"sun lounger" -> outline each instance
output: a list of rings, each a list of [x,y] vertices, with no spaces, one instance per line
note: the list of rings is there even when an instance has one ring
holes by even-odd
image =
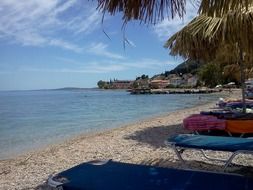
[[[168,139],[165,143],[170,146],[174,149],[176,154],[181,161],[184,162],[184,161],[181,155],[182,151],[183,150],[188,148],[189,149],[196,149],[201,150],[201,151],[206,158],[212,160],[224,161],[225,162],[224,171],[230,163],[231,163],[235,156],[241,153],[249,154],[253,154],[253,139],[247,138],[230,137],[214,136],[197,135],[189,134],[181,134]],[[225,151],[232,152],[232,155],[227,159],[226,160],[213,158],[209,157],[205,154],[203,150]]]
[[[217,130],[225,130],[226,124],[226,120],[220,119],[219,119],[215,116],[210,115],[194,114],[188,117],[183,120],[183,125],[185,129],[191,130],[196,132],[197,131]]]
[[[224,118],[218,118],[218,116],[211,115],[207,115],[205,111],[204,114],[194,114],[188,117],[183,120],[183,127],[188,130],[192,131],[196,134],[199,134],[199,132],[208,131],[208,132],[216,130],[225,132],[230,135],[228,136],[233,136],[233,134],[239,134],[241,138],[244,134],[249,134],[253,133],[253,123],[252,114],[241,114],[237,113],[233,114],[224,114]]]
[[[208,172],[192,170],[184,170],[147,166],[123,163],[111,161],[106,162],[92,162],[84,163],[62,172],[53,177],[48,178],[48,186],[66,190],[107,190],[180,190],[232,190],[253,190],[253,180],[241,175],[221,173]]]
[[[253,121],[252,119],[250,120],[226,120],[226,131],[230,133],[237,133],[241,134],[242,137],[245,134],[253,133]]]

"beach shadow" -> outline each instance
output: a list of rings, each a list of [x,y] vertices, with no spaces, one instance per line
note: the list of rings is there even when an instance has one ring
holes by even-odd
[[[183,133],[187,133],[187,131],[183,129],[182,124],[175,124],[177,125],[161,126],[157,126],[149,128],[141,129],[143,130],[136,131],[132,134],[124,137],[125,139],[130,140],[128,139],[137,141],[141,143],[148,144],[154,147],[154,148],[165,147],[165,145],[164,143],[166,139],[177,134]]]
[[[185,163],[183,163],[179,160],[174,160],[173,162],[167,159],[161,158],[153,158],[149,159],[146,159],[140,162],[139,164],[144,165],[149,165],[159,167],[171,168],[182,169],[195,169],[202,170],[200,169],[206,170],[217,171],[221,170],[221,166],[220,165],[216,165],[211,163],[207,163],[203,161],[191,160],[190,161],[186,160],[185,159]]]
[[[38,186],[34,189],[37,190],[55,190],[55,188],[51,187],[50,188],[47,184],[43,184]]]
[[[243,175],[253,178],[253,167],[247,166],[242,166],[234,170],[233,171],[233,172],[238,173],[242,175]]]

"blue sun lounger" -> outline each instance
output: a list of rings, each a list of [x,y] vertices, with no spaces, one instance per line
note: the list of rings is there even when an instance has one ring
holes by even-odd
[[[111,161],[105,162],[93,162],[83,163],[49,178],[47,184],[52,188],[67,190],[141,190],[204,190],[253,190],[253,179],[240,175],[234,174],[207,172],[192,170],[183,170],[148,166],[123,163]]]
[[[212,160],[221,161],[225,162],[224,171],[230,163],[231,163],[235,156],[242,153],[245,154],[253,154],[253,139],[247,138],[230,137],[214,136],[199,135],[187,134],[180,134],[178,135],[170,138],[164,143],[167,145],[173,148],[176,154],[181,161],[184,162],[183,157],[182,159],[181,153],[186,149],[196,149],[201,150],[201,151],[206,159]],[[232,152],[232,155],[227,159],[220,159],[208,157],[204,152],[203,150],[224,151]]]

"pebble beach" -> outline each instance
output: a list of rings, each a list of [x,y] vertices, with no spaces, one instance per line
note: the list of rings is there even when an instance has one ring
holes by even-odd
[[[181,133],[189,133],[189,131],[184,130],[182,126],[182,120],[189,115],[215,107],[215,102],[181,110],[129,124],[116,129],[105,130],[101,132],[97,132],[84,134],[59,144],[56,144],[18,156],[12,159],[0,160],[0,189],[43,189],[45,183],[49,175],[59,172],[84,162],[94,160],[106,160],[111,159],[115,161],[165,167],[198,169],[202,170],[217,171],[222,171],[222,167],[223,163],[206,160],[201,153],[195,150],[188,150],[183,153],[183,157],[186,158],[186,165],[183,165],[177,158],[173,150],[165,145],[164,142],[170,136]],[[239,155],[234,161],[232,166],[228,168],[228,172],[239,173],[247,175],[253,173],[253,162],[252,155]],[[226,157],[230,154],[223,152],[219,152],[211,151],[207,153],[213,156]],[[229,98],[239,98],[240,90],[228,95]]]

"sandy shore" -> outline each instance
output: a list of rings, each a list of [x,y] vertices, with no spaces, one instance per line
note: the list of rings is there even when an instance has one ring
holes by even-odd
[[[115,129],[93,134],[83,135],[60,144],[50,146],[42,150],[35,151],[31,153],[20,156],[14,159],[0,161],[0,189],[34,189],[44,183],[50,174],[58,172],[74,166],[83,162],[98,159],[112,159],[116,161],[170,167],[182,168],[183,167],[172,150],[164,145],[164,140],[172,135],[180,133],[189,133],[181,127],[182,119],[193,113],[197,113],[215,106],[213,102],[208,104],[199,106],[174,112],[163,116],[148,119]],[[189,168],[193,168],[217,171],[222,171],[221,163],[206,161],[198,151],[186,150],[182,156],[187,157],[187,164]],[[235,161],[236,164],[228,169],[232,172],[243,173],[247,172],[252,173],[253,160],[251,156],[247,155],[240,155]],[[223,152],[212,152],[212,155],[218,155],[222,157],[229,156]],[[238,96],[238,91],[231,96],[235,97]]]

